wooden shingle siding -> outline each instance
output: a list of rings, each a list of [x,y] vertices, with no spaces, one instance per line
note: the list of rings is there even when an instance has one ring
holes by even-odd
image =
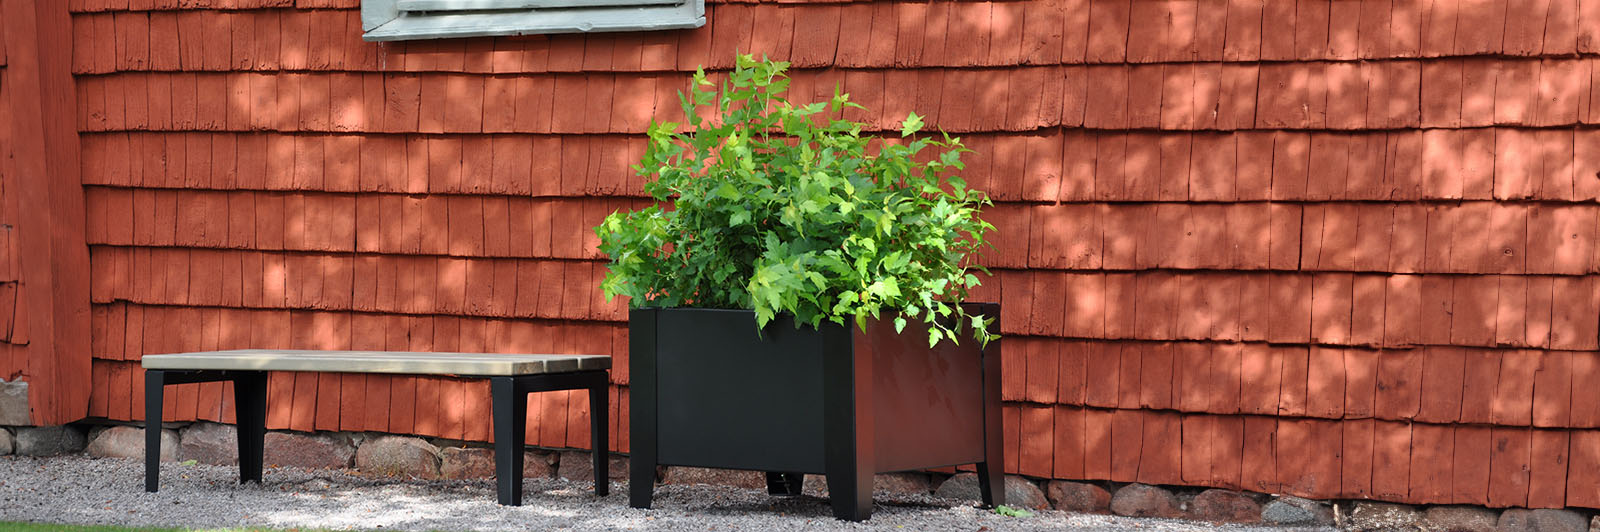
[[[92,291],[93,415],[126,420],[141,415],[139,357],[146,353],[238,347],[584,352],[616,355],[611,419],[626,417],[626,301],[605,302],[597,286],[605,270],[592,227],[609,212],[646,205],[642,179],[628,168],[642,156],[649,121],[682,121],[676,94],[702,64],[719,80],[739,50],[794,62],[791,93],[801,100],[828,98],[838,85],[870,109],[845,113],[888,141],[911,110],[972,146],[963,176],[997,201],[984,215],[997,229],[978,261],[994,271],[975,297],[1003,302],[1006,471],[1030,476],[1227,487],[1317,497],[1541,507],[1599,507],[1600,398],[1588,384],[1600,375],[1600,85],[1600,8],[1567,0],[1519,10],[1500,2],[1352,0],[1083,0],[710,3],[706,28],[689,31],[364,44],[355,0],[72,0],[73,54]],[[371,430],[481,440],[489,435],[482,394],[453,379],[273,375],[268,426],[301,430]],[[586,397],[561,393],[531,398],[528,441],[553,447],[587,446]],[[224,387],[172,387],[171,419],[228,419]],[[617,423],[611,442],[628,449],[626,422]]]

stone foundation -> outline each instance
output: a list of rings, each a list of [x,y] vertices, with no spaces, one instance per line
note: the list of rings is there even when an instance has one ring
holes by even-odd
[[[1174,518],[1203,522],[1303,526],[1330,526],[1359,531],[1600,531],[1600,518],[1593,511],[1577,509],[1499,509],[1454,505],[1410,505],[1373,501],[1322,501],[1232,490],[1106,482],[1038,479],[1007,475],[1005,489],[1011,506],[1074,512]],[[374,433],[304,433],[271,430],[265,440],[267,465],[318,468],[354,467],[366,474],[428,478],[468,479],[493,477],[493,451],[488,445]],[[211,423],[172,424],[163,436],[163,456],[227,465],[237,463],[234,427]],[[953,475],[933,472],[878,475],[874,491],[881,496],[909,495],[938,497],[953,501],[975,501],[979,495],[976,476],[970,472]],[[83,450],[84,426],[0,428],[0,454],[51,454]],[[523,475],[527,478],[560,477],[586,483],[592,476],[591,455],[585,451],[527,448]],[[765,490],[764,476],[756,472],[670,467],[658,471],[657,480],[669,483],[731,485],[739,488]],[[120,426],[88,430],[88,450],[96,457],[142,457],[142,426]],[[612,482],[626,482],[629,470],[626,456],[613,454],[609,472]],[[806,495],[827,496],[822,476],[807,475]]]

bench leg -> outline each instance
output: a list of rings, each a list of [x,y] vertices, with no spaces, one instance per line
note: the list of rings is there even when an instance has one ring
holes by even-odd
[[[517,393],[514,377],[495,377],[490,380],[493,405],[493,424],[495,448],[497,491],[499,505],[520,506],[522,497],[522,475],[523,469],[527,397],[526,393]]]
[[[597,496],[603,497],[609,495],[609,465],[608,420],[609,411],[608,396],[608,389],[605,383],[589,388],[590,406],[591,436],[595,492]]]
[[[1005,489],[1002,414],[1001,375],[1002,359],[999,355],[1000,340],[992,340],[983,350],[983,393],[984,415],[983,427],[984,447],[984,461],[977,464],[981,501],[985,507],[991,508],[1006,504]]]
[[[145,418],[145,491],[154,493],[158,491],[163,407],[163,398],[165,379],[165,370],[146,370],[145,381],[145,403],[146,407]]]
[[[234,386],[238,444],[238,454],[241,483],[250,481],[261,482],[263,470],[267,383],[267,376],[265,372],[251,372],[234,379]]]

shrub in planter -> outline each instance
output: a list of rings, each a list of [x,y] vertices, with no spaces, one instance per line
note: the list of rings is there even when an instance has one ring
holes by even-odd
[[[652,123],[648,149],[637,171],[652,178],[645,187],[659,205],[609,216],[596,231],[611,262],[603,285],[606,295],[630,298],[630,355],[634,506],[648,506],[655,464],[766,470],[780,492],[805,473],[827,473],[836,515],[855,520],[869,516],[872,473],[974,462],[997,479],[999,450],[998,342],[989,329],[999,308],[962,304],[984,271],[969,260],[992,227],[977,216],[989,200],[951,173],[961,168],[959,138],[918,135],[922,118],[912,113],[903,122],[899,138],[874,139],[856,122],[827,118],[858,106],[839,93],[826,103],[793,104],[784,99],[787,64],[742,56],[718,92],[702,71],[683,102],[688,124]]]

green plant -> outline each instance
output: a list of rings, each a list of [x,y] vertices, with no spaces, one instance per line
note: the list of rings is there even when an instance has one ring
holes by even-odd
[[[686,132],[674,123],[651,123],[647,151],[636,171],[652,178],[644,188],[659,204],[636,212],[612,213],[596,230],[611,265],[602,285],[607,297],[630,296],[633,307],[694,307],[754,309],[760,327],[780,313],[792,313],[798,324],[857,323],[890,311],[898,332],[910,317],[928,322],[930,346],[970,325],[979,339],[987,343],[992,317],[965,314],[958,305],[980,281],[973,271],[988,272],[967,259],[979,249],[992,226],[979,218],[980,209],[991,201],[953,174],[965,149],[958,138],[919,136],[923,118],[912,112],[903,122],[899,140],[863,136],[861,124],[825,116],[859,106],[837,91],[829,103],[792,104],[785,99],[788,64],[744,55],[716,93],[703,70],[696,72],[690,94],[680,96],[687,120]]]
[[[1005,505],[1000,505],[993,508],[994,513],[1002,516],[1011,517],[1029,517],[1033,516],[1033,513],[1023,509],[1010,507]]]

